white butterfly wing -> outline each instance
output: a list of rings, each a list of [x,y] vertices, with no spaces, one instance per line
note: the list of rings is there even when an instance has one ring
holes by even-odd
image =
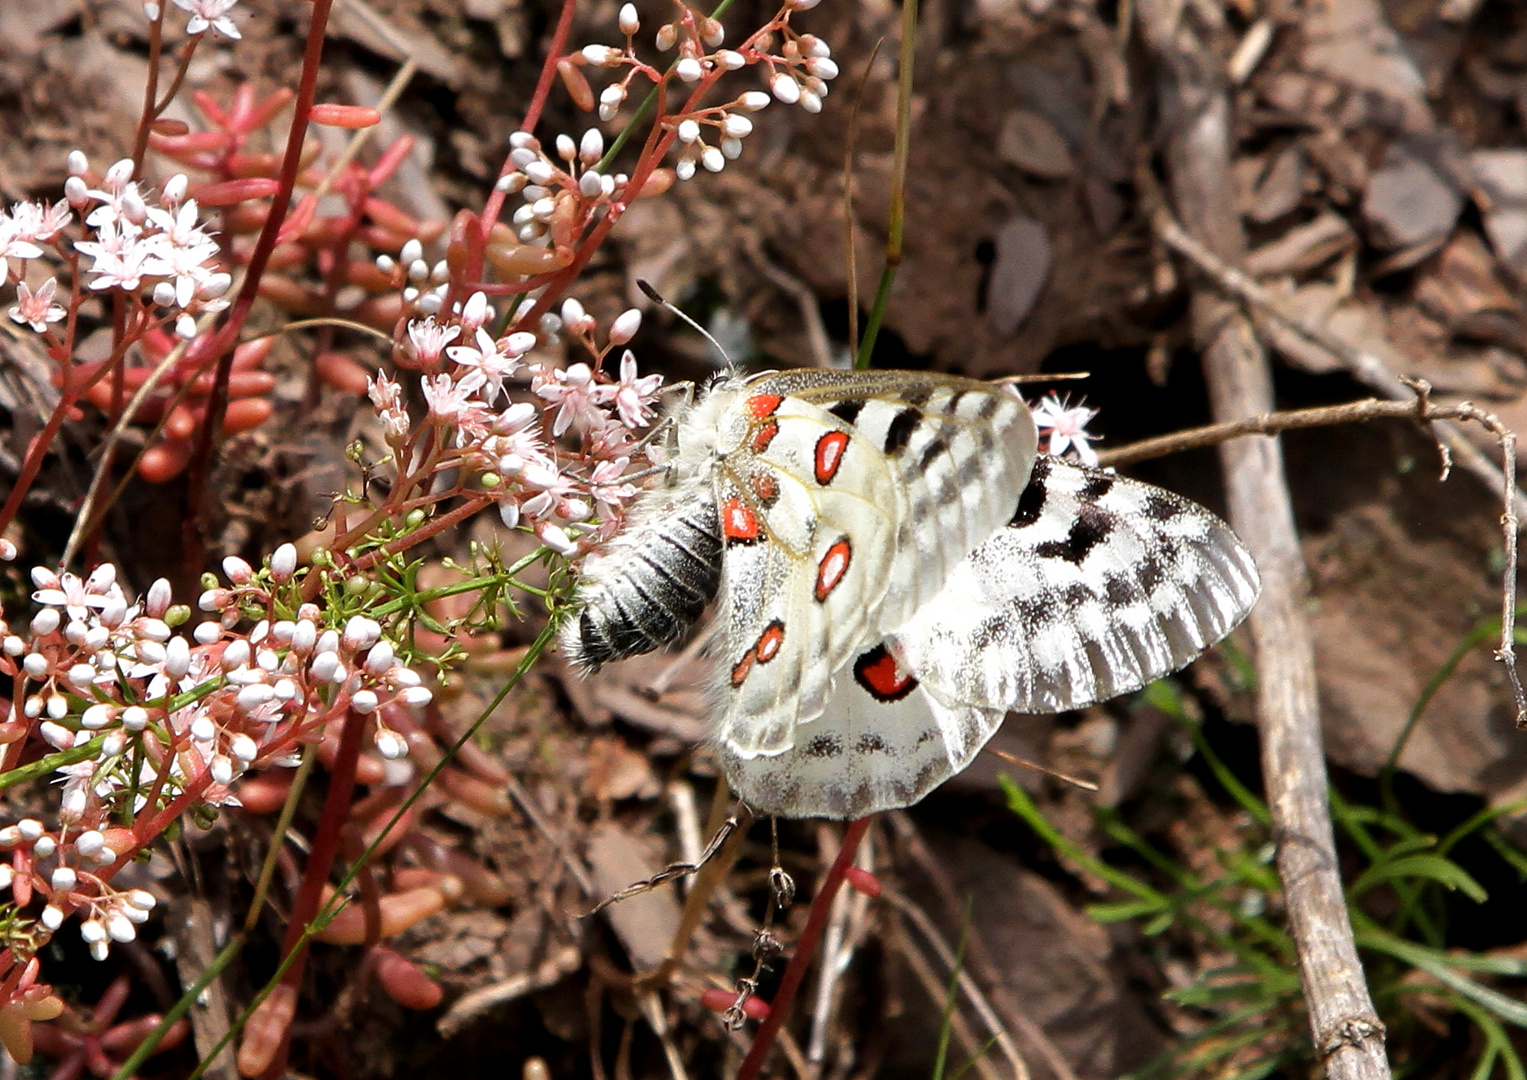
[[[717,735],[725,746],[744,758],[783,752],[793,745],[797,724],[821,714],[834,671],[850,662],[866,638],[885,632],[878,622],[891,568],[899,502],[887,463],[865,444],[846,441],[832,418],[808,403],[784,397],[768,419],[767,444],[756,453],[727,455],[717,487],[724,556],[717,617],[723,629],[716,674],[721,707]],[[814,459],[825,453],[844,476],[818,484]]]
[[[727,770],[734,786],[755,808],[784,815],[850,818],[913,803],[968,766],[1010,711],[1044,713],[1076,708],[1132,691],[1183,666],[1237,625],[1254,603],[1260,586],[1254,562],[1227,526],[1198,505],[1158,488],[1052,458],[1040,458],[1011,522],[952,570],[940,592],[903,626],[839,673],[819,726],[808,730],[788,754]]]
[[[1008,521],[1015,498],[1024,490],[1037,454],[1037,434],[1029,409],[1014,395],[989,383],[933,373],[799,370],[758,380],[760,389],[789,394],[821,407],[843,425],[843,431],[885,458],[901,500],[894,555],[879,623],[888,630],[902,624],[941,588],[950,571]]]
[[[1053,458],[1041,458],[1012,522],[952,573],[939,596],[887,641],[892,651],[931,693],[946,701],[1037,713],[1063,712],[1132,691],[1182,667],[1235,627],[1247,614],[1257,598],[1260,580],[1250,555],[1226,525],[1200,506],[1159,488]]]
[[[1033,462],[1034,429],[1026,408],[1013,396],[978,382],[934,375],[803,371],[760,377],[733,391],[736,400],[715,426],[725,434],[716,481],[724,552],[719,614],[725,639],[718,666],[719,738],[726,752],[743,761],[785,753],[808,735],[800,729],[822,717],[834,676],[892,628],[903,624],[961,560],[1002,526]]]
[[[898,672],[882,646],[861,655],[850,672],[839,673],[821,720],[798,730],[796,743],[787,753],[745,760],[723,744],[720,748],[721,761],[734,791],[758,811],[794,817],[858,818],[877,811],[912,805],[968,764],[1004,719],[1005,711],[970,705],[949,706],[933,698],[913,680]]]

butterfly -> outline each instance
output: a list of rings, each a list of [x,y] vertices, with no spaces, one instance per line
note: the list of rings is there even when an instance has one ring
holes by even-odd
[[[1021,398],[998,385],[921,372],[799,370],[724,377],[677,414],[666,482],[639,495],[617,535],[586,564],[559,641],[565,657],[587,671],[680,638],[715,600],[714,741],[732,790],[759,811],[786,817],[852,818],[911,804],[967,766],[1009,713],[1058,713],[1130,692],[1187,664],[1237,625],[1256,601],[1260,581],[1251,556],[1225,524],[1200,506],[1159,488],[1037,452],[1036,424]]]

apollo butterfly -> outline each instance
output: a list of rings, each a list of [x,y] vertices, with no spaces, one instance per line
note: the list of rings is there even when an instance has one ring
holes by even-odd
[[[724,377],[677,415],[667,482],[640,495],[619,534],[586,567],[560,647],[585,670],[656,648],[681,636],[716,599],[715,742],[731,787],[759,811],[790,817],[850,818],[910,804],[968,765],[1009,712],[1056,713],[1126,693],[1185,665],[1238,624],[1256,600],[1260,581],[1251,557],[1226,525],[1202,507],[1158,488],[1038,453],[1034,420],[1020,397],[991,383],[929,373],[802,370]]]

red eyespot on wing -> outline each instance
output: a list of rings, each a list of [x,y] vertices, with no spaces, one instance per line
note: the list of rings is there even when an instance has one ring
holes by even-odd
[[[777,655],[782,644],[785,628],[783,622],[778,619],[771,621],[760,636],[753,651],[758,663],[763,664],[768,663]]]
[[[854,678],[876,700],[889,703],[900,700],[908,695],[919,684],[916,678],[901,671],[894,657],[882,643],[860,656],[854,664]]]
[[[721,523],[724,538],[728,544],[748,544],[757,542],[760,536],[760,526],[756,515],[751,508],[737,498],[730,498],[721,506]]]
[[[753,492],[761,504],[769,506],[778,498],[779,492],[778,482],[772,474],[765,472],[760,472],[752,477]]]
[[[816,600],[822,603],[841,581],[850,565],[852,553],[849,541],[846,537],[841,537],[828,548],[819,564],[814,594]]]
[[[779,425],[777,421],[770,419],[757,428],[753,435],[750,446],[753,453],[762,455],[779,432]]]
[[[780,395],[768,394],[755,394],[746,399],[745,406],[752,416],[758,419],[763,419],[771,415],[777,410],[783,399]]]
[[[732,670],[730,677],[731,685],[735,688],[741,686],[746,679],[755,660],[756,647],[747,651]]]
[[[824,486],[831,482],[838,470],[849,442],[849,435],[840,431],[830,431],[819,438],[815,450],[815,477],[818,483]]]
[[[768,624],[755,643],[741,658],[733,668],[730,675],[731,684],[735,689],[743,684],[755,663],[764,664],[772,660],[778,653],[784,637],[784,623],[776,618]]]

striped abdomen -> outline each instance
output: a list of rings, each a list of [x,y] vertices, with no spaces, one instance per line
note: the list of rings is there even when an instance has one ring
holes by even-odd
[[[611,661],[649,652],[678,638],[693,625],[717,593],[721,569],[721,545],[716,505],[707,483],[699,483],[676,490],[670,498],[658,498],[643,504],[586,574],[577,594],[582,607],[562,633],[561,650],[574,664],[593,670]]]

